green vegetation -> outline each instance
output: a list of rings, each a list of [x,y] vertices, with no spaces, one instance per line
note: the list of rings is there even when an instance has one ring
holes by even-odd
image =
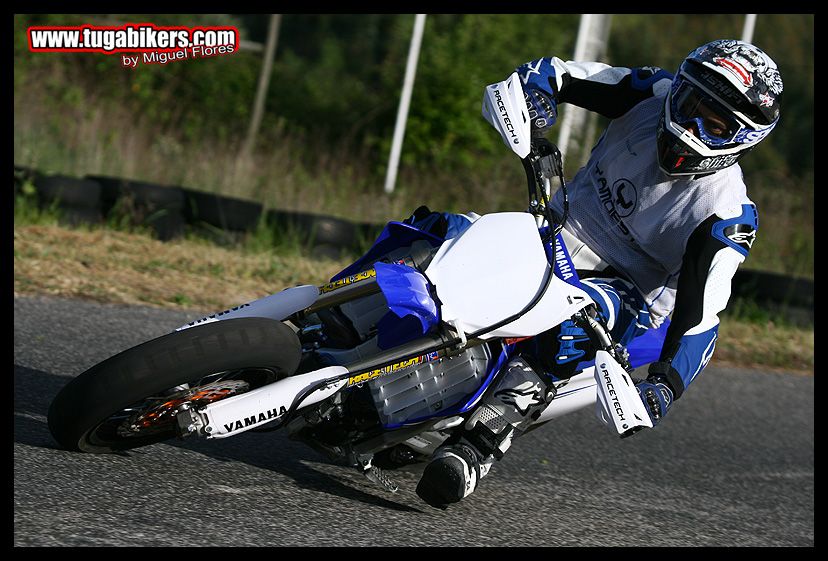
[[[428,17],[407,129],[397,190],[391,198],[381,193],[413,19],[411,14],[283,15],[263,124],[256,149],[248,160],[237,156],[247,126],[262,57],[248,50],[208,59],[124,69],[117,56],[29,52],[25,35],[27,26],[137,21],[171,25],[237,25],[245,39],[263,42],[268,19],[260,15],[224,15],[128,14],[66,15],[15,15],[14,58],[14,163],[54,173],[111,175],[218,192],[259,201],[270,207],[318,212],[364,221],[382,222],[403,217],[422,203],[439,210],[487,212],[525,208],[523,171],[480,115],[481,91],[486,84],[500,80],[521,63],[544,55],[572,56],[579,15],[439,14]],[[746,183],[760,210],[760,231],[746,267],[813,277],[813,100],[814,16],[807,14],[759,15],[754,40],[775,57],[785,82],[782,121],[769,139],[743,160]],[[621,65],[660,65],[672,71],[692,48],[713,38],[740,36],[744,15],[652,15],[614,14],[606,62]]]
[[[483,86],[505,78],[518,64],[543,56],[571,57],[578,27],[578,15],[442,14],[428,16],[395,194],[385,197],[382,187],[413,21],[413,14],[283,15],[264,119],[257,145],[248,159],[239,157],[261,65],[261,54],[248,51],[196,61],[122,68],[117,56],[29,52],[25,32],[28,26],[147,21],[162,25],[236,25],[245,39],[263,42],[268,19],[260,15],[97,14],[89,15],[34,14],[14,16],[14,163],[50,173],[115,176],[198,189],[259,201],[267,207],[329,214],[357,221],[379,222],[403,218],[423,203],[436,210],[490,212],[525,208],[524,175],[519,163],[479,114]],[[81,296],[109,301],[212,310],[255,298],[295,283],[322,282],[353,260],[353,254],[331,261],[312,259],[295,232],[279,232],[264,222],[244,237],[216,231],[164,245],[149,238],[143,226],[132,224],[126,212],[109,214],[106,227],[62,228],[59,208],[38,208],[31,183],[23,185],[15,200],[15,292]],[[814,277],[814,110],[814,15],[760,14],[753,39],[778,62],[785,84],[781,123],[769,138],[742,162],[747,185],[760,213],[760,232],[744,267]],[[627,66],[658,65],[672,71],[691,49],[714,38],[740,36],[744,15],[618,15],[613,16],[607,63]],[[747,302],[734,302],[723,321],[717,360],[813,369],[813,329],[791,326],[784,316]],[[575,150],[567,169],[574,176],[579,155]]]

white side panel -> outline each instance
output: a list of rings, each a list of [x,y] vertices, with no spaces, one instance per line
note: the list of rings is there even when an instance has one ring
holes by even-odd
[[[308,285],[303,285],[286,289],[282,291],[242,305],[191,322],[176,329],[178,331],[203,324],[221,320],[248,317],[263,317],[279,321],[297,312],[306,308],[315,302],[319,295],[319,290],[316,286]]]
[[[484,215],[460,236],[443,244],[425,273],[436,288],[437,295],[442,303],[441,314],[444,321],[458,321],[467,333],[488,327],[519,312],[530,303],[543,287],[545,275],[549,267],[544,249],[533,216],[528,213],[511,212]],[[581,309],[591,301],[585,292],[554,276],[545,294],[533,309],[520,318],[484,336],[531,336],[551,328]]]
[[[686,331],[684,335],[693,335],[707,331],[719,323],[718,314],[724,310],[731,295],[732,281],[736,271],[745,258],[737,251],[730,247],[725,247],[717,251],[711,262],[704,288],[702,317],[699,324]]]
[[[200,410],[200,414],[205,415],[211,428],[208,438],[222,438],[232,436],[265,424],[285,414],[298,394],[305,389],[318,382],[348,373],[347,368],[340,366],[331,366],[308,373],[289,377],[245,393],[213,403]],[[349,379],[345,378],[312,393],[303,400],[299,407],[304,407],[320,401],[332,395],[346,384]]]

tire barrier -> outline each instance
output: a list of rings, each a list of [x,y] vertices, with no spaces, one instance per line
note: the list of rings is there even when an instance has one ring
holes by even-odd
[[[184,202],[184,193],[180,187],[166,186],[105,176],[86,176],[86,179],[100,183],[100,203],[102,213],[109,218],[121,217],[129,220],[130,224],[149,226],[161,241],[166,241],[180,237],[184,233],[185,221],[183,216]]]
[[[240,199],[222,196],[216,194],[187,189],[182,189],[184,197],[183,217],[188,224],[194,225],[200,223],[206,224],[223,230],[238,231],[250,231],[256,228],[262,215],[263,209],[261,204]]]
[[[761,271],[739,269],[734,276],[731,296],[745,298],[764,305],[810,309],[813,313],[814,303],[814,282],[809,279],[788,276],[776,273]]]
[[[183,215],[187,224],[197,227],[205,225],[227,232],[237,233],[254,231],[263,223],[274,230],[275,235],[291,236],[311,248],[314,254],[338,258],[343,249],[352,250],[361,250],[365,243],[376,238],[383,227],[372,224],[357,224],[338,218],[310,213],[286,211],[277,209],[265,210],[262,204],[251,201],[183,188],[185,200]]]
[[[213,229],[234,235],[255,230],[264,221],[278,235],[293,236],[311,249],[312,256],[339,258],[343,250],[360,252],[368,248],[382,230],[383,225],[351,222],[340,218],[310,213],[279,210],[265,210],[260,203],[184,188],[159,185],[105,176],[90,176],[80,179],[59,175],[43,175],[30,168],[15,165],[15,195],[25,181],[33,183],[37,192],[39,204],[45,206],[57,204],[61,210],[65,221],[74,224],[85,222],[99,222],[103,219],[126,215],[132,224],[150,225],[159,239],[166,241],[182,236],[186,226],[197,228],[207,225]],[[741,269],[736,272],[732,286],[732,297],[748,299],[769,307],[797,308],[813,319],[814,285],[812,280],[767,272]]]
[[[100,200],[101,188],[100,184],[94,181],[59,175],[45,176],[34,173],[30,178],[36,189],[39,208],[46,208],[55,206],[59,209],[61,222],[75,226],[84,223],[101,223],[103,216],[101,210]]]
[[[303,242],[313,247],[331,246],[337,248],[353,248],[357,246],[357,228],[352,222],[333,217],[308,213],[277,210],[268,210],[267,215],[268,224],[278,231],[298,233]]]

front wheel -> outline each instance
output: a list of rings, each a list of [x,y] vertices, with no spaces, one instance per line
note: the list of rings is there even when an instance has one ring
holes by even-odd
[[[68,383],[56,396],[48,410],[48,426],[55,440],[66,449],[97,453],[107,453],[153,444],[176,436],[176,414],[185,407],[200,406],[265,385],[294,373],[301,357],[301,346],[293,330],[281,322],[263,318],[238,318],[218,321],[167,334],[122,352],[90,368]]]

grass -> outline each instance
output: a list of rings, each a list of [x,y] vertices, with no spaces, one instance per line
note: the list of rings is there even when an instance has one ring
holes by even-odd
[[[107,226],[67,227],[61,224],[60,214],[53,209],[37,210],[31,200],[19,196],[15,206],[14,255],[14,285],[16,294],[42,294],[93,299],[98,301],[200,310],[221,309],[252,300],[297,284],[322,284],[349,263],[348,259],[310,260],[301,244],[273,243],[271,252],[260,249],[264,235],[250,235],[251,241],[242,240],[234,247],[224,247],[202,237],[191,235],[184,239],[167,243],[156,240],[142,228],[119,230]]]
[[[267,238],[273,234],[254,233],[233,245],[222,246],[195,235],[169,242],[156,241],[145,231],[114,230],[106,226],[64,227],[55,209],[38,210],[30,199],[20,196],[15,206],[14,249],[14,295],[46,295],[94,300],[101,302],[150,306],[193,311],[194,316],[235,306],[299,284],[323,284],[355,258],[352,254],[336,259],[312,256],[301,244],[283,239]],[[814,328],[790,325],[779,316],[742,303],[738,316],[726,315],[722,318],[719,338],[713,364],[772,369],[811,374],[814,368]]]
[[[323,148],[316,145],[313,138],[298,132],[283,136],[271,131],[266,144],[244,158],[233,147],[205,138],[188,143],[174,131],[157,130],[154,123],[143,121],[126,107],[115,106],[90,98],[56,108],[56,101],[40,99],[36,89],[15,97],[14,163],[47,172],[81,177],[85,175],[108,175],[169,185],[176,185],[256,201],[268,208],[320,213],[360,222],[380,223],[409,216],[422,203],[434,210],[483,213],[526,208],[525,177],[519,162],[506,149],[498,156],[481,157],[476,169],[422,169],[405,165],[400,168],[395,192],[390,197],[383,193],[384,170],[376,169],[377,156],[357,147]],[[814,233],[813,174],[798,178],[766,170],[746,175],[750,195],[760,210],[760,229],[745,268],[791,274],[808,278],[814,278]],[[576,169],[569,169],[567,175],[573,176]]]
[[[770,320],[763,323],[752,322],[730,317],[723,317],[721,322],[720,333],[716,346],[713,363],[747,366],[754,366],[760,368],[795,372],[812,375],[814,371],[814,328],[804,328]]]
[[[159,131],[152,123],[142,121],[126,108],[88,102],[56,109],[54,100],[37,101],[38,92],[32,91],[31,96],[15,95],[14,163],[49,173],[58,173],[79,177],[87,175],[107,175],[167,185],[176,185],[259,202],[270,208],[326,214],[360,222],[383,223],[393,218],[403,219],[424,202],[439,210],[486,211],[525,207],[525,180],[520,163],[504,154],[507,164],[478,175],[461,175],[439,170],[417,171],[404,166],[400,170],[394,196],[385,196],[383,192],[384,171],[375,169],[368,154],[357,149],[318,150],[312,137],[297,132],[270,140],[246,158],[235,150],[206,138],[196,142],[185,142],[173,131]]]

